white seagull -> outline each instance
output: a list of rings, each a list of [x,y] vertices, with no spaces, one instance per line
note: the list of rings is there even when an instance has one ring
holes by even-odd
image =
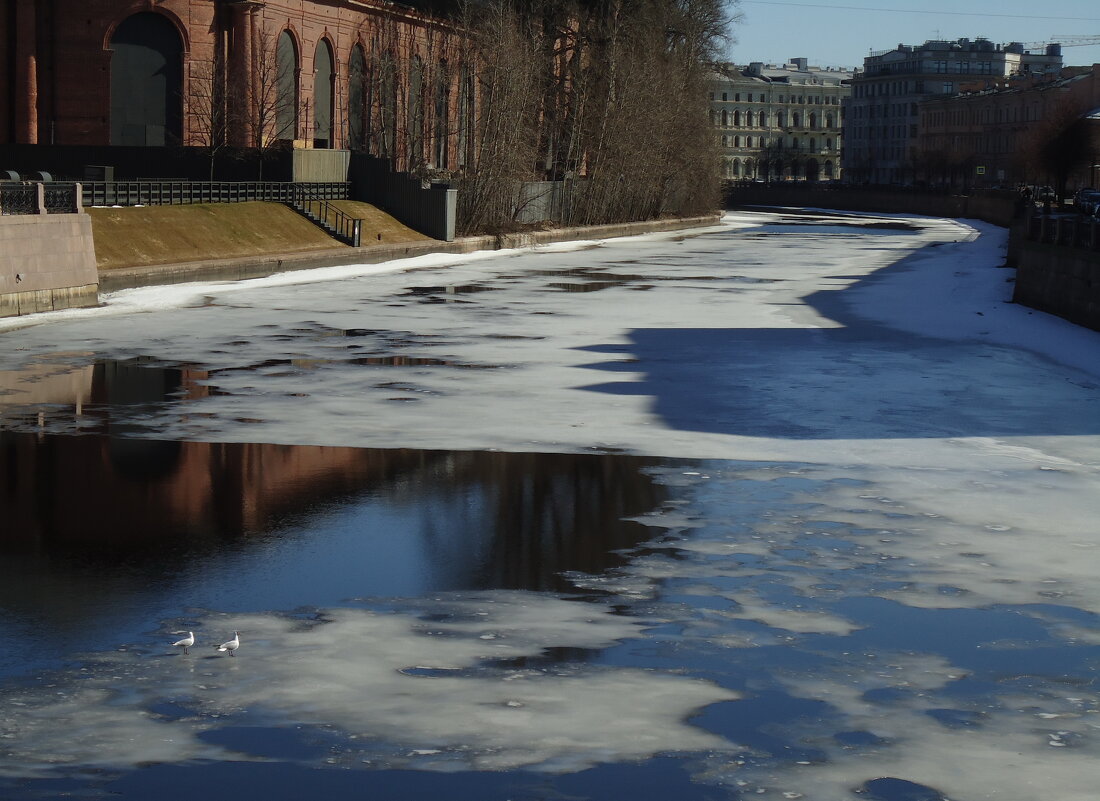
[[[230,656],[234,656],[235,650],[239,648],[240,644],[239,632],[234,631],[234,638],[231,640],[224,643],[217,647],[218,652],[229,652]]]
[[[194,632],[188,631],[186,637],[174,643],[173,646],[182,648],[184,653],[189,653],[189,649],[195,642]],[[178,634],[184,632],[174,632]]]

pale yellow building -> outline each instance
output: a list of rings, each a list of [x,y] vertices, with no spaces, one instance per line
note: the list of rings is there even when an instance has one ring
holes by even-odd
[[[711,77],[709,92],[710,118],[719,140],[722,177],[727,180],[813,180],[836,180],[841,177],[842,101],[850,95],[851,69],[810,67],[805,58],[797,58],[784,65],[770,65],[754,62],[746,66],[718,65]]]

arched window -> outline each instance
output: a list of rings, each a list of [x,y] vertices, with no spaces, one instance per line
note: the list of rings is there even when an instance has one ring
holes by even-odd
[[[130,16],[119,25],[111,38],[110,111],[110,144],[118,145],[161,146],[180,143],[183,135],[182,86],[182,65],[183,42],[175,26],[163,15],[151,12],[142,12]]]
[[[750,128],[754,127],[755,123],[755,116],[753,111],[747,111],[746,114],[746,126]]]
[[[741,147],[741,137],[739,136],[735,136],[734,139],[734,147],[738,147],[737,148]]]
[[[777,126],[781,128],[786,127],[786,112],[782,111],[777,112],[776,120]]]
[[[742,173],[742,165],[740,160],[736,159],[732,162],[732,175],[735,179],[741,177]]]
[[[825,140],[825,148],[828,152],[833,150],[833,139],[829,138]]]
[[[298,88],[299,65],[297,48],[289,31],[283,30],[278,39],[276,49],[276,102],[275,115],[277,139],[292,140],[297,138],[299,101]]]
[[[799,112],[792,112],[792,127],[796,128],[800,127],[801,123],[801,117]]]
[[[834,126],[834,118],[831,113],[826,115],[825,120],[825,127],[828,129],[832,129]]]
[[[723,128],[728,127],[729,123],[728,117],[728,113],[725,109],[721,113],[721,125]],[[736,123],[737,114],[735,111],[735,125]]]
[[[315,148],[326,149],[334,147],[334,108],[335,78],[334,61],[331,47],[327,41],[323,39],[317,45],[314,61],[314,109],[313,140]]]
[[[817,114],[812,112],[809,116],[809,129],[816,129],[818,122]]]
[[[835,177],[834,172],[834,165],[832,161],[826,161],[824,171],[826,179],[832,179]]]
[[[348,136],[349,140],[347,144],[350,149],[362,149],[365,143],[366,93],[366,61],[362,45],[356,44],[352,49],[348,64],[348,91],[347,104]]]
[[[433,131],[432,153],[434,165],[440,169],[447,169],[449,160],[448,143],[450,98],[451,81],[447,61],[441,60],[438,64],[438,71],[435,84],[434,133]]]

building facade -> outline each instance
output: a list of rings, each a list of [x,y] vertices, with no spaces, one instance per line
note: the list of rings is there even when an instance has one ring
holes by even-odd
[[[1062,66],[1061,47],[1055,44],[1048,45],[1042,53],[1029,52],[1019,42],[1001,46],[980,38],[975,40],[931,41],[915,46],[900,44],[895,49],[873,53],[865,59],[863,69],[855,74],[851,81],[852,92],[847,104],[844,159],[843,164],[847,181],[866,183],[909,183],[915,180],[916,148],[920,118],[919,103],[928,97],[956,95],[962,85],[978,78],[1058,73]]]
[[[710,120],[718,138],[721,157],[720,170],[725,180],[835,180],[841,176],[842,101],[848,96],[851,71],[808,66],[806,58],[797,58],[781,66],[754,63],[741,67],[726,64],[712,74],[709,91]]]
[[[303,148],[361,148],[392,159],[401,170],[426,164],[451,169],[464,157],[456,118],[471,101],[472,80],[464,76],[456,29],[437,13],[448,3],[365,0],[5,0],[0,6],[0,81],[0,144],[211,146],[224,142],[241,147],[263,147],[277,141]]]
[[[928,98],[919,104],[920,118],[916,155],[918,176],[927,183],[960,186],[1014,186],[1021,183],[1056,184],[1056,179],[1036,159],[1034,151],[1045,131],[1053,124],[1100,113],[1100,63],[1087,67],[1066,67],[1057,73],[1041,75],[1022,75],[967,84],[957,96]],[[1081,162],[1066,176],[1072,189],[1097,185],[1100,169],[1100,140],[1095,131],[1100,121],[1086,122],[1093,141]]]

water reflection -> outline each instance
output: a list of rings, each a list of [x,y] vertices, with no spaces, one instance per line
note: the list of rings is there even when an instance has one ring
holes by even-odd
[[[135,422],[143,413],[165,402],[196,399],[218,393],[207,382],[211,374],[207,371],[186,367],[163,366],[145,358],[122,360],[103,360],[88,364],[89,354],[55,354],[48,359],[30,364],[18,370],[0,371],[0,418],[7,429],[67,430],[90,427],[122,435],[145,429]]]
[[[355,597],[409,597],[442,590],[486,589],[573,590],[562,572],[599,573],[622,562],[616,552],[651,537],[649,528],[626,519],[659,506],[663,492],[645,471],[654,461],[616,455],[562,455],[367,449],[263,444],[170,442],[101,435],[68,436],[0,431],[0,501],[7,516],[0,538],[0,635],[17,655],[22,644],[59,657],[74,645],[69,636],[90,625],[104,637],[118,637],[190,608],[262,610],[338,604]],[[0,671],[19,663],[23,657],[0,658]]]

